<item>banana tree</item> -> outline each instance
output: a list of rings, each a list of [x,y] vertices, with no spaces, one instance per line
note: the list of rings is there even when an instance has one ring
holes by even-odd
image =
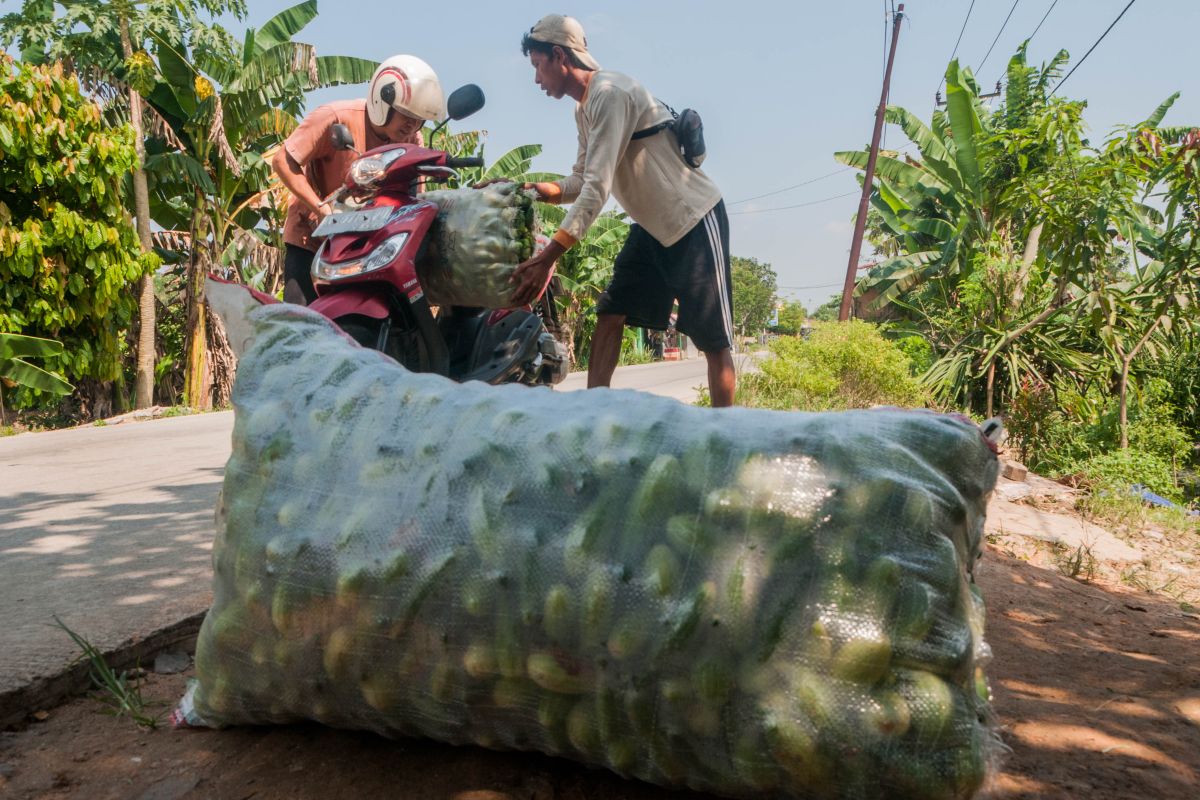
[[[188,230],[190,246],[185,285],[187,310],[184,402],[193,407],[207,407],[211,402],[212,371],[227,375],[224,362],[209,364],[210,350],[215,352],[222,344],[218,335],[211,333],[203,296],[204,276],[218,269],[243,282],[248,278],[235,256],[245,249],[245,230],[264,240],[278,230],[282,206],[267,155],[294,129],[308,90],[369,81],[377,62],[349,56],[318,56],[313,46],[292,39],[317,16],[317,0],[310,0],[280,12],[260,28],[249,28],[240,45],[193,47],[163,38],[154,42],[158,70],[146,98],[168,125],[171,135],[153,140],[147,163],[153,183],[156,221],[165,228]],[[217,380],[219,399],[228,393],[228,381]]]
[[[1090,375],[1088,346],[1072,325],[1072,312],[1088,292],[1115,278],[1121,259],[1117,241],[1119,226],[1148,212],[1136,199],[1137,184],[1123,160],[1089,148],[1082,135],[1082,103],[1051,96],[1051,86],[1068,58],[1064,51],[1042,68],[1028,66],[1024,46],[1010,59],[1004,101],[995,112],[983,106],[972,73],[953,61],[946,72],[947,109],[935,112],[928,127],[904,108],[888,108],[888,120],[901,127],[920,153],[916,158],[881,157],[871,203],[877,240],[892,254],[860,281],[857,291],[869,307],[889,306],[920,327],[940,356],[924,379],[942,396],[993,413],[996,396],[1012,397],[1023,378],[1053,371]],[[866,152],[837,153],[842,163],[865,167]],[[1156,127],[1165,108],[1144,123]]]
[[[36,390],[62,395],[70,394],[75,388],[60,376],[29,363],[28,358],[43,358],[62,355],[63,345],[55,340],[9,333],[0,333],[0,425],[5,421],[5,408],[3,400],[4,382],[9,382]]]
[[[608,211],[599,216],[582,240],[560,257],[555,271],[562,291],[557,297],[563,342],[568,346],[571,363],[577,365],[583,363],[589,355],[590,339],[596,323],[595,307],[597,300],[612,276],[613,265],[628,235],[629,224],[624,214],[617,211]],[[567,212],[559,206],[540,204],[539,209],[543,223],[545,235],[550,236],[559,228]]]
[[[481,182],[502,179],[518,182],[538,182],[559,180],[562,176],[557,174],[531,171],[532,160],[543,151],[540,144],[526,144],[513,148],[487,166],[458,169],[458,178],[450,180],[446,187],[453,188],[471,186]],[[454,157],[467,156],[485,156],[484,132],[476,130],[455,133],[445,127],[432,135],[425,131],[426,146],[445,151]]]
[[[1067,58],[1063,52],[1041,70],[1028,67],[1023,46],[1010,61],[1005,106],[996,113],[989,112],[979,96],[979,87],[971,71],[953,60],[946,71],[946,111],[936,110],[928,127],[909,110],[891,105],[886,111],[887,121],[900,127],[921,155],[915,159],[883,154],[878,160],[871,206],[886,247],[897,254],[881,262],[857,285],[856,294],[870,294],[872,308],[882,308],[926,281],[939,280],[950,288],[971,273],[977,252],[1000,231],[1003,237],[1024,239],[1037,227],[1026,220],[1026,199],[1014,187],[1014,177],[1039,167],[1047,152],[1056,149],[1055,138],[1060,126],[1069,139],[1078,141],[1069,119],[1040,132],[1041,136],[1019,136],[1048,105],[1048,83]],[[836,152],[839,162],[864,170],[869,153],[862,151]],[[1029,247],[1013,249],[1036,249],[1036,236]]]
[[[979,204],[978,165],[974,148],[959,150],[954,142],[936,135],[910,112],[899,107],[887,108],[887,121],[900,126],[921,151],[921,160],[903,160],[896,156],[880,156],[876,168],[876,187],[870,202],[888,236],[896,240],[900,253],[876,266],[857,288],[857,295],[873,289],[875,308],[882,307],[913,287],[937,275],[949,277],[963,273],[970,256],[969,243],[987,236],[987,221]],[[974,101],[974,82],[966,80],[970,75],[953,62],[947,72],[949,112],[954,129],[964,132],[979,128],[979,116]],[[869,154],[862,151],[835,153],[839,162],[865,170]]]

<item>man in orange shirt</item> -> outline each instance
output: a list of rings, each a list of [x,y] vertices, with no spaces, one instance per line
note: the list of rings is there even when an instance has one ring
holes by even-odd
[[[287,139],[272,161],[273,168],[292,195],[283,232],[286,249],[284,269],[284,302],[307,305],[317,298],[311,275],[312,260],[320,244],[311,234],[332,208],[323,200],[342,185],[353,161],[363,152],[391,143],[422,144],[421,129],[426,121],[439,121],[445,113],[445,99],[437,76],[426,62],[412,55],[396,55],[382,62],[372,78],[367,99],[336,101],[319,107],[306,117]],[[334,148],[330,129],[336,124],[345,125],[351,132],[356,152]]]

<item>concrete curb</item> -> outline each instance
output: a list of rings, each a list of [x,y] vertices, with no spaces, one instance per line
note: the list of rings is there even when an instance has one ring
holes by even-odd
[[[87,661],[77,661],[65,667],[58,673],[40,677],[24,685],[0,694],[0,729],[23,722],[33,712],[54,707],[74,696],[84,693],[91,688],[90,665]],[[128,640],[103,653],[107,663],[116,670],[133,668],[139,664],[152,664],[154,656],[172,649],[183,649],[190,653],[194,652],[196,639],[207,610],[192,615],[143,637]]]

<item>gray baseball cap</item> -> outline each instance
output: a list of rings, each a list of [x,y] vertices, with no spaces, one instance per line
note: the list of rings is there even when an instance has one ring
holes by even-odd
[[[530,38],[545,43],[561,46],[572,51],[583,65],[594,72],[600,70],[600,66],[587,50],[587,42],[583,27],[576,18],[555,14],[545,16],[534,25],[529,34]]]

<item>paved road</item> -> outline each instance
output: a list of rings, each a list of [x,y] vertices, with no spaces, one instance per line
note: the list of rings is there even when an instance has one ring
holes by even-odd
[[[50,626],[54,615],[105,651],[144,637],[209,606],[213,509],[230,448],[233,413],[218,413],[23,435],[0,439],[0,628],[0,694],[26,686],[37,678],[56,674],[79,653],[66,635]],[[619,368],[613,384],[618,388],[634,388],[691,402],[706,378],[703,359]],[[585,375],[572,375],[561,389],[574,390],[586,386]]]
[[[617,389],[634,389],[687,402],[694,402],[698,395],[697,389],[707,383],[706,361],[702,358],[675,362],[662,362],[618,368],[611,386]],[[556,390],[569,391],[586,389],[586,373],[571,373]]]
[[[0,694],[62,669],[78,652],[63,632],[50,627],[53,614],[105,651],[166,626],[202,609],[209,602],[210,557],[215,499],[229,453],[232,413],[226,412],[104,427],[92,427],[0,438],[0,601],[4,622],[0,627]]]

